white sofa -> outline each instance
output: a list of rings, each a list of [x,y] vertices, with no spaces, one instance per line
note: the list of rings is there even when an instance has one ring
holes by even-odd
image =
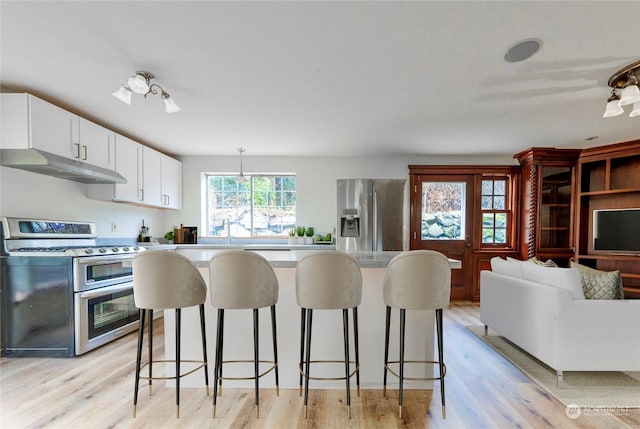
[[[520,276],[517,267],[513,266],[499,272],[482,270],[480,279],[481,289],[481,320],[485,326],[494,330],[556,371],[560,382],[563,371],[640,371],[640,300],[589,300],[572,296],[571,290],[575,291],[575,284],[571,285],[577,277],[580,289],[580,275],[575,268],[554,268],[540,267],[533,270],[526,266],[529,275]],[[539,269],[550,270],[559,270],[555,280],[549,280],[553,271],[549,271],[540,276],[535,274]],[[534,264],[530,262],[520,262],[520,264]],[[541,281],[557,285],[543,284]]]

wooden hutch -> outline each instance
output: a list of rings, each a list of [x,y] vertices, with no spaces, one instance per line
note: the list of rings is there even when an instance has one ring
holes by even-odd
[[[568,266],[569,262],[575,255],[574,231],[576,219],[574,211],[574,204],[576,192],[576,168],[581,149],[529,148],[513,156],[522,166],[522,180],[520,206],[520,258],[524,260],[534,257],[541,259],[551,259],[562,266]]]

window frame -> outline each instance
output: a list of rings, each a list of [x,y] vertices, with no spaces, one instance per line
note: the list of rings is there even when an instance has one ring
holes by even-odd
[[[255,205],[255,192],[263,192],[254,190],[254,184],[256,179],[266,177],[270,179],[275,178],[294,178],[295,189],[288,192],[293,192],[294,206],[293,204],[294,220],[292,227],[295,228],[295,221],[297,210],[297,175],[294,173],[267,173],[245,174],[247,179],[246,184],[250,217],[250,225],[249,229],[250,233],[248,236],[240,235],[230,235],[225,232],[224,235],[210,235],[209,229],[210,215],[211,209],[209,205],[209,178],[220,178],[224,179],[237,177],[237,175],[229,173],[201,172],[201,207],[200,214],[202,231],[201,236],[206,238],[223,239],[232,238],[249,239],[279,239],[288,238],[288,229],[283,229],[281,234],[255,235],[255,225],[256,209],[264,207]],[[242,195],[239,191],[239,183],[236,181],[236,195]],[[281,193],[287,190],[282,189],[273,191]],[[285,206],[275,206],[281,208]]]

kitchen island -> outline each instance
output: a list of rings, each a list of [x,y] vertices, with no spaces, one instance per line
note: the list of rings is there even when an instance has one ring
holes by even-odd
[[[358,307],[360,354],[361,388],[381,388],[383,375],[385,306],[382,293],[384,271],[390,260],[400,252],[360,252],[351,254],[358,262],[362,271],[363,283],[362,304]],[[279,300],[276,306],[280,388],[299,388],[300,309],[297,305],[295,291],[295,269],[298,259],[318,250],[284,250],[251,250],[262,255],[272,264],[279,282]],[[320,310],[314,312],[312,360],[343,360],[342,316],[340,311]],[[251,359],[253,355],[252,318],[250,310],[226,310],[225,315],[224,360]],[[405,359],[410,360],[434,360],[434,329],[435,311],[407,311],[407,341],[405,347]],[[201,359],[201,349],[198,310],[194,307],[182,311],[182,359]],[[179,246],[174,250],[193,261],[208,285],[209,278],[208,265],[212,255],[225,249],[203,246]],[[259,351],[261,360],[273,360],[270,314],[267,308],[260,310],[259,326],[260,338]],[[205,306],[208,353],[211,375],[213,370],[217,311],[209,303],[209,296]],[[168,359],[175,355],[175,322],[173,309],[165,312],[165,349]],[[398,360],[399,311],[392,312],[390,343],[390,360]],[[341,376],[344,372],[343,364],[317,364],[312,366],[312,376]],[[249,376],[253,373],[252,364],[229,364],[224,366],[224,376]],[[433,366],[407,364],[404,369],[408,377],[430,377],[433,373]],[[183,378],[181,385],[187,387],[202,387],[204,382],[200,371]],[[344,388],[344,381],[310,381],[310,388]],[[253,388],[252,381],[224,381],[225,386]],[[274,387],[274,377],[271,373],[261,379],[260,386],[267,388]],[[407,382],[405,388],[431,388],[432,382]],[[388,380],[389,387],[397,386],[397,379],[391,375]],[[460,261],[450,260],[452,269],[461,268]],[[167,365],[167,374],[173,374],[173,365]],[[261,368],[261,372],[269,366],[265,363]]]

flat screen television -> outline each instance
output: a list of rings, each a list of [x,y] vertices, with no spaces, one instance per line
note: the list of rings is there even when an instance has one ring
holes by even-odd
[[[594,234],[593,247],[594,251],[625,252],[640,253],[640,208],[596,210],[592,213],[594,222],[593,227]]]

